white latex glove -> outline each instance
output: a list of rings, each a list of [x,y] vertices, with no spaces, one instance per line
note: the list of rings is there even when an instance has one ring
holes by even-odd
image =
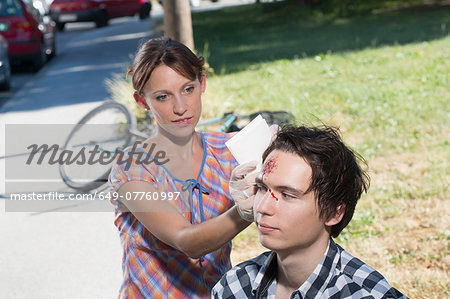
[[[255,180],[259,173],[256,171],[257,161],[252,161],[250,162],[244,163],[236,167],[232,172],[230,180],[229,185],[230,194],[235,202],[239,213],[242,218],[247,221],[253,222],[253,210],[254,190]]]

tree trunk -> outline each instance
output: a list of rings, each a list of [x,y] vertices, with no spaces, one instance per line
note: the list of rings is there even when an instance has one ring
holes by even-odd
[[[195,51],[194,46],[192,23],[191,17],[190,4],[189,0],[163,0],[164,12],[164,24],[165,36],[169,37],[180,42],[184,44],[188,47],[193,51]]]

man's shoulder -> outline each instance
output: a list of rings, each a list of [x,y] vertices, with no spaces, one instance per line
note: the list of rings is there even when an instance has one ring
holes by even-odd
[[[372,295],[376,298],[406,298],[404,295],[390,285],[388,281],[376,270],[361,260],[355,257],[337,245],[340,253],[340,262],[337,270],[341,273],[336,278],[336,287],[340,289],[345,289],[351,293],[356,292],[358,288]]]
[[[346,251],[341,248],[340,260],[341,259],[341,269],[342,274],[346,276],[354,282],[364,288],[368,287],[372,287],[376,283],[380,282],[388,284],[386,280],[380,273],[370,266],[358,258],[352,255]]]
[[[262,267],[266,262],[273,252],[271,251],[266,251],[258,256],[249,260],[242,262],[235,266],[234,268],[244,268],[248,266],[250,266],[257,267],[258,269]]]
[[[271,251],[267,251],[254,258],[241,263],[237,265],[225,273],[219,281],[213,288],[212,293],[213,298],[246,298],[244,296],[249,296],[251,293],[253,288],[253,284],[258,273],[272,253]]]
[[[235,277],[239,277],[239,274],[243,273],[242,274],[241,276],[245,275],[247,276],[254,273],[256,275],[267,260],[270,256],[272,252],[271,251],[267,251],[254,258],[251,259],[238,264],[231,269],[223,276],[221,280],[226,278],[226,276]]]

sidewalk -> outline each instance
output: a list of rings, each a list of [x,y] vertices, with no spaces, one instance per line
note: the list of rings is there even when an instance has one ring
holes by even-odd
[[[105,65],[93,66],[96,61],[87,56],[85,60],[72,49],[62,52],[31,81],[0,109],[0,150],[0,237],[2,244],[0,251],[0,298],[43,298],[47,299],[58,298],[116,298],[122,279],[121,259],[122,250],[117,229],[113,224],[114,216],[113,212],[58,212],[53,211],[35,212],[5,212],[5,161],[14,157],[5,158],[5,124],[56,124],[75,124],[81,117],[109,96],[101,82],[112,73],[122,71],[129,62],[129,55],[135,51],[137,45],[136,38],[141,38],[150,34],[149,29],[142,22],[130,20],[130,22],[104,28],[86,31],[92,40],[108,43],[110,51],[124,51],[120,55],[116,53],[105,57]],[[52,190],[69,194],[72,190],[59,181]],[[43,190],[32,190],[29,184],[24,184],[23,193]],[[120,48],[111,45],[113,38],[120,38]],[[40,136],[17,136],[18,142]],[[110,33],[112,37],[107,40],[100,35]],[[81,44],[85,40],[70,40],[72,44],[76,43]],[[40,132],[44,138],[50,132]],[[144,31],[132,32],[140,28]],[[85,46],[76,51],[85,50]],[[83,67],[75,65],[79,62]]]

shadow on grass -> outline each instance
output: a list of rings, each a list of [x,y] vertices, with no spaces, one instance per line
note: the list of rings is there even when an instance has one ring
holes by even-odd
[[[198,52],[206,56],[208,62],[214,69],[216,73],[230,73],[243,70],[253,64],[281,59],[291,59],[318,55],[329,52],[339,53],[389,45],[398,45],[439,39],[448,35],[450,24],[450,6],[428,7],[416,6],[394,11],[349,18],[332,18],[312,10],[307,11],[296,6],[292,7],[273,4],[273,10],[268,4],[259,6],[255,4],[230,8],[216,11],[193,14],[194,37]]]

